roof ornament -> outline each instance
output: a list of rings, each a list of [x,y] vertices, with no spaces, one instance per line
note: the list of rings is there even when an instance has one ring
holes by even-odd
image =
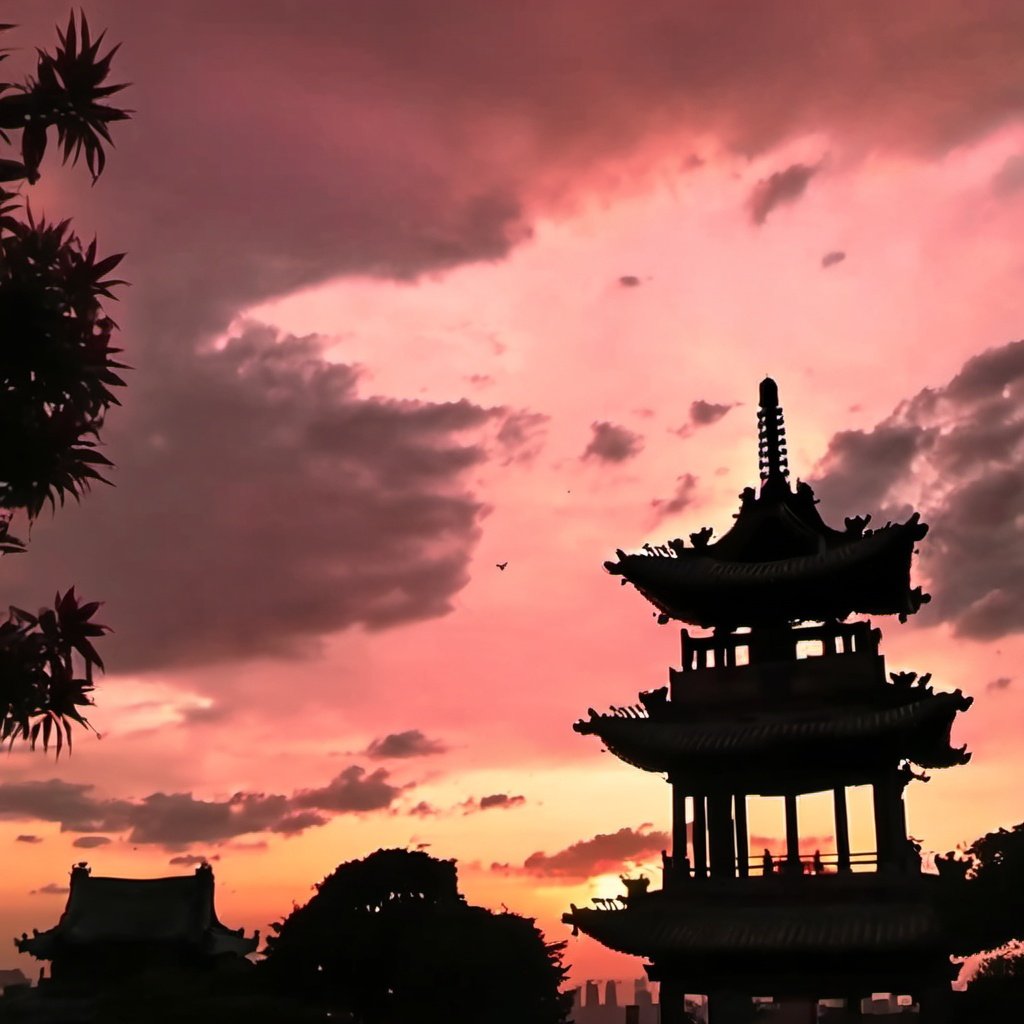
[[[779,403],[778,388],[776,382],[767,376],[760,384],[758,417],[759,431],[759,465],[762,494],[767,487],[785,484],[789,476],[785,428],[782,408]]]

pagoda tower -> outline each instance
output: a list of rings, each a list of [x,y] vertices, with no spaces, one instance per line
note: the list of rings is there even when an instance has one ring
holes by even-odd
[[[953,721],[973,698],[932,689],[929,675],[886,673],[878,629],[862,616],[911,616],[929,597],[910,585],[911,556],[928,530],[915,513],[905,522],[869,529],[870,516],[846,518],[843,531],[824,524],[808,483],[790,484],[778,387],[769,377],[760,384],[759,432],[760,490],[745,488],[733,526],[715,542],[710,528],[633,555],[620,552],[605,568],[636,588],[657,610],[658,622],[684,622],[680,669],[670,669],[669,685],[639,694],[639,703],[578,721],[574,730],[599,737],[607,749],[629,765],[665,776],[672,790],[672,851],[663,853],[663,888],[651,891],[646,880],[626,880],[627,894],[566,913],[562,920],[614,950],[646,958],[648,976],[661,984],[661,1024],[682,1022],[685,995],[707,994],[710,1024],[732,1024],[750,1020],[754,996],[793,1002],[810,1023],[819,999],[845,999],[847,1019],[860,1019],[860,1000],[882,990],[916,997],[924,1024],[945,1020],[953,969],[939,875],[922,872],[920,846],[908,836],[903,791],[922,771],[965,764],[971,755],[949,743]],[[749,848],[748,804],[769,797],[784,806],[785,852],[777,856]],[[809,852],[802,847],[798,797],[817,793],[832,794],[834,849]],[[852,849],[847,793],[851,787],[870,787],[874,849]]]

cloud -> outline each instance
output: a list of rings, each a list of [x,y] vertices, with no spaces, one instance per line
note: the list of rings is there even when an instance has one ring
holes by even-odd
[[[671,431],[681,437],[685,438],[690,436],[694,430],[717,422],[739,403],[714,403],[699,399],[691,402],[689,413],[689,421]]]
[[[618,282],[620,286],[627,288],[633,288],[638,287],[641,283],[640,278],[634,275],[624,275],[619,277]]]
[[[177,849],[195,843],[218,843],[253,833],[292,835],[326,824],[334,814],[369,812],[388,809],[404,787],[389,784],[389,773],[383,768],[367,774],[363,768],[352,764],[322,788],[300,790],[291,796],[240,792],[221,800],[203,800],[190,793],[154,793],[137,800],[95,798],[92,785],[58,780],[0,783],[0,819],[57,821],[62,832],[111,833],[125,835],[129,842]],[[73,845],[91,847],[109,841],[100,836],[90,835],[76,840]]]
[[[533,460],[542,450],[550,417],[545,414],[526,411],[508,413],[496,435],[497,444],[504,450],[504,466],[513,463],[527,463]]]
[[[992,178],[991,187],[993,194],[999,198],[1006,198],[1018,192],[1024,184],[1024,154],[1015,154],[1008,156],[1000,169]]]
[[[539,877],[571,879],[584,879],[605,873],[620,870],[626,862],[635,862],[654,856],[671,846],[671,838],[667,832],[649,831],[642,827],[636,830],[625,827],[614,833],[597,835],[590,839],[581,840],[551,855],[539,851],[528,856],[521,867],[513,868],[507,865],[492,865],[492,870],[503,870]]]
[[[780,205],[794,202],[802,196],[810,180],[821,167],[798,163],[790,166],[782,171],[773,173],[770,177],[759,182],[752,192],[748,204],[752,221],[757,225],[762,225],[771,211]]]
[[[1003,676],[995,679],[986,684],[986,692],[997,692],[1006,690],[1012,685],[1013,681],[1012,677]]]
[[[44,841],[41,837],[30,834],[21,834],[16,837],[15,841],[17,842],[29,844],[37,844]]]
[[[625,461],[637,455],[643,448],[643,437],[622,426],[605,421],[596,421],[591,424],[592,436],[580,459],[594,458],[603,462],[617,463]]]
[[[527,801],[523,795],[511,795],[503,793],[498,793],[484,796],[478,800],[471,797],[457,805],[464,815],[481,812],[493,809],[500,809],[505,810],[524,805]]]
[[[35,895],[39,894],[46,895],[64,895],[68,894],[70,890],[69,886],[56,883],[49,883],[39,888],[30,890],[29,895]]]
[[[109,844],[111,839],[105,836],[82,836],[75,839],[71,845],[76,848],[90,849]]]
[[[692,503],[698,479],[693,474],[687,473],[677,477],[677,485],[673,495],[669,498],[652,499],[650,503],[655,512],[657,522],[681,511]]]
[[[325,362],[319,339],[279,335],[271,328],[249,324],[220,348],[140,377],[134,396],[132,432],[118,441],[118,488],[114,494],[95,494],[55,523],[41,522],[33,533],[33,559],[11,570],[23,593],[53,579],[104,579],[104,620],[116,624],[116,634],[104,639],[104,657],[124,672],[265,656],[309,658],[322,635],[358,625],[373,630],[443,616],[466,581],[483,507],[465,487],[464,473],[488,458],[479,431],[504,415],[465,400],[442,403],[359,397],[357,368]]]
[[[449,748],[440,740],[427,738],[421,730],[413,729],[397,733],[388,734],[382,739],[373,739],[366,751],[366,755],[373,759],[396,759],[436,755],[446,753]]]
[[[220,860],[220,854],[205,855],[187,854],[180,854],[170,858],[168,863],[172,866],[197,866],[211,862]]]
[[[384,768],[378,769],[368,775],[363,768],[353,765],[343,771],[324,788],[300,791],[294,798],[296,806],[341,813],[366,812],[388,808],[403,789],[388,782],[389,774]]]
[[[690,422],[696,426],[704,426],[712,424],[724,417],[738,403],[714,403],[699,399],[690,403]]]
[[[836,250],[830,251],[824,254],[821,259],[821,267],[826,269],[839,263],[846,259],[846,252]]]
[[[411,816],[428,817],[436,816],[443,813],[427,801],[421,800],[406,812]]]
[[[1024,500],[1024,342],[1016,341],[971,357],[945,386],[926,388],[903,402],[886,419],[868,431],[846,431],[835,434],[816,473],[821,475],[814,488],[822,499],[822,511],[836,519],[857,512],[878,512],[879,519],[900,517],[917,507],[932,529],[921,545],[921,567],[933,600],[919,616],[922,623],[949,622],[958,636],[987,641],[1024,630],[1024,522],[1018,514]]]

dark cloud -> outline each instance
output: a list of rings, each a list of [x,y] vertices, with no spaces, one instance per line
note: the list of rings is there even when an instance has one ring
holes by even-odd
[[[15,842],[31,844],[37,844],[44,841],[41,837],[29,834],[23,834],[16,836]]]
[[[527,857],[521,868],[511,868],[506,865],[492,865],[493,870],[507,870],[540,877],[583,879],[607,872],[620,870],[625,861],[634,862],[654,856],[671,846],[671,837],[665,832],[641,829],[622,828],[614,833],[597,835],[590,839],[581,840],[553,854],[537,852]]]
[[[1016,341],[970,358],[947,386],[925,389],[899,405],[893,413],[871,431],[846,431],[834,435],[818,470],[822,475],[815,485],[824,512],[833,518],[866,511],[879,512],[877,519],[901,518],[913,505],[932,529],[921,545],[921,567],[933,600],[919,616],[922,623],[949,622],[957,635],[986,641],[1024,630],[1024,524],[1019,511],[1024,503],[1024,342]]]
[[[770,177],[759,182],[752,192],[748,204],[752,221],[758,225],[762,225],[771,211],[781,204],[793,203],[803,195],[810,180],[820,170],[819,166],[796,163],[781,171],[773,173]]]
[[[1002,676],[990,681],[986,686],[986,692],[997,692],[1006,690],[1013,684],[1013,678],[1006,676]]]
[[[494,379],[491,375],[479,373],[474,373],[466,377],[466,380],[470,383],[480,387],[488,386],[494,384]]]
[[[443,813],[427,801],[421,800],[406,812],[412,816],[429,817],[436,816]]]
[[[760,154],[789,138],[822,130],[859,148],[934,153],[971,139],[1024,111],[1024,8],[1014,0],[976,6],[947,0],[895,10],[887,0],[826,7],[806,0],[781,4],[656,1],[643,18],[630,0],[489,5],[459,0],[429,10],[409,0],[360,5],[285,5],[269,0],[181,0],[173,5],[94,0],[88,17],[125,45],[115,58],[116,79],[134,82],[124,101],[139,113],[119,128],[108,171],[98,185],[47,162],[39,203],[54,217],[73,211],[85,236],[96,230],[106,250],[128,250],[123,273],[135,283],[118,312],[133,373],[125,408],[112,415],[105,434],[118,485],[34,531],[34,558],[11,570],[19,603],[37,604],[58,580],[102,580],[109,620],[118,627],[106,648],[109,663],[127,671],[258,655],[307,653],[321,634],[359,624],[374,628],[444,614],[462,584],[481,509],[460,484],[460,471],[484,454],[452,438],[486,416],[470,403],[401,403],[355,397],[352,367],[329,368],[297,340],[246,336],[217,353],[208,347],[241,310],[277,295],[347,274],[404,280],[465,264],[500,259],[530,235],[531,223],[572,194],[600,188],[587,172],[618,156],[691,152],[690,139],[715,136],[733,153]],[[50,45],[64,0],[37,0],[20,13],[10,77],[29,71],[36,44]],[[812,169],[795,164],[762,184],[754,218],[803,189]]]
[[[111,838],[104,836],[82,836],[75,839],[71,845],[76,848],[90,849],[102,846],[111,843]]]
[[[835,250],[824,254],[821,259],[821,266],[826,269],[839,263],[846,259],[846,252]]]
[[[677,477],[677,486],[672,496],[668,498],[653,499],[650,504],[655,513],[657,522],[681,511],[693,502],[698,478],[689,473]]]
[[[41,894],[46,895],[64,895],[68,894],[70,890],[69,886],[56,883],[49,883],[37,889],[30,890],[29,895]]]
[[[40,521],[33,535],[33,558],[11,568],[23,595],[34,581],[69,579],[104,580],[105,620],[116,624],[116,633],[105,640],[105,657],[124,671],[260,656],[305,657],[316,650],[319,636],[359,624],[372,630],[447,614],[453,596],[465,585],[483,506],[464,488],[463,474],[487,458],[478,431],[500,415],[466,401],[439,403],[359,398],[355,368],[325,362],[317,339],[283,336],[252,324],[222,347],[138,381],[132,433],[120,440],[118,490],[94,494],[81,506],[64,510],[59,522]]]
[[[384,768],[377,769],[368,775],[363,768],[353,765],[343,771],[324,788],[300,791],[293,799],[296,806],[339,813],[364,812],[388,808],[401,791],[401,787],[388,783],[389,773]]]
[[[493,794],[482,797],[479,802],[480,811],[497,808],[505,809],[521,805],[525,803],[525,797],[518,795],[502,794]]]
[[[290,797],[281,794],[237,793],[224,800],[202,800],[189,793],[155,793],[138,800],[103,800],[92,796],[93,785],[69,783],[59,780],[0,783],[0,819],[52,821],[59,823],[62,832],[117,833],[136,844],[153,844],[173,849],[196,843],[218,843],[255,832],[291,835],[326,824],[331,815],[388,809],[403,788],[388,783],[389,773],[381,768],[368,775],[362,767],[351,765],[322,788],[301,790]],[[90,847],[110,841],[98,835],[83,836],[72,845]]]
[[[639,286],[641,283],[640,278],[634,275],[624,275],[619,277],[618,282],[621,287],[632,288]]]
[[[441,740],[427,738],[419,729],[413,729],[387,735],[381,739],[373,739],[366,751],[366,755],[374,759],[407,758],[435,755],[447,752],[448,748]]]
[[[696,426],[704,426],[712,424],[724,417],[738,403],[714,403],[699,399],[692,402],[690,406],[690,422]]]
[[[992,178],[991,185],[993,194],[1001,199],[1017,193],[1024,184],[1024,154],[1015,154],[1008,157],[999,170]]]
[[[168,863],[172,866],[197,866],[221,859],[219,854],[205,855],[185,854],[181,854],[170,858]]]
[[[493,809],[509,809],[521,806],[527,802],[523,795],[513,795],[502,793],[485,795],[478,800],[472,797],[458,805],[464,815],[481,812]]]
[[[605,421],[596,421],[591,424],[592,436],[580,459],[594,458],[604,462],[619,463],[627,460],[638,454],[643,448],[643,437],[622,426]]]

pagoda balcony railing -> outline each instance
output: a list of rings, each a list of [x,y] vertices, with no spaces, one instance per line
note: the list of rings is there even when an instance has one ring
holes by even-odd
[[[788,879],[857,874],[875,874],[881,871],[909,872],[915,874],[920,873],[920,859],[908,859],[904,862],[884,862],[875,851],[850,852],[848,862],[843,864],[838,853],[801,854],[798,858],[789,858],[784,854],[772,858],[769,865],[762,856],[752,855],[746,858],[735,858],[730,871],[708,869],[703,876],[688,862],[680,864],[669,861],[664,868],[665,887],[670,889],[677,885],[699,884],[706,879],[718,881],[733,878],[743,878],[759,881],[763,879]]]
[[[879,631],[866,622],[862,621],[692,637],[686,629],[682,630],[682,670],[670,669],[670,702],[683,704],[773,700],[779,697],[813,697],[857,692],[885,685],[884,662],[878,651]]]

